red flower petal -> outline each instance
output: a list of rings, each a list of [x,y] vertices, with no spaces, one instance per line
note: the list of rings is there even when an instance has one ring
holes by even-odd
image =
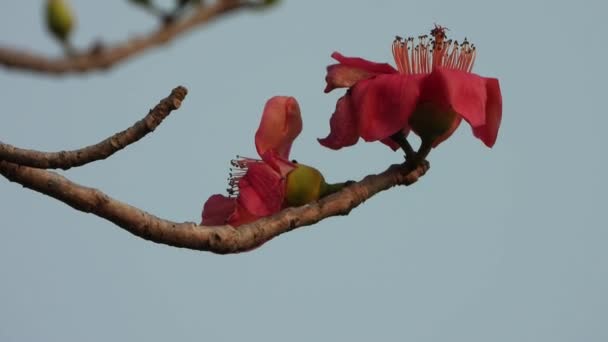
[[[486,78],[487,99],[486,104],[486,120],[485,125],[477,127],[473,127],[473,131],[474,135],[483,141],[488,147],[492,147],[496,141],[502,117],[502,99],[498,80],[494,78]]]
[[[285,195],[285,179],[269,165],[263,162],[249,163],[247,172],[239,182],[239,195],[236,202],[241,205],[248,211],[254,215],[261,217],[271,215],[281,210],[281,208]]]
[[[274,150],[282,157],[288,159],[292,143],[302,130],[302,122],[299,105],[295,98],[284,96],[275,96],[267,101],[260,124],[255,136],[256,149],[261,157],[267,150]]]
[[[359,131],[362,138],[367,141],[382,140],[401,130],[409,131],[408,120],[415,108],[421,92],[421,85],[426,75],[415,75],[405,76],[398,74],[392,75],[379,75],[372,79],[358,82],[351,90],[353,107],[359,120]]]
[[[212,226],[217,225],[223,225],[227,223],[228,219],[233,213],[235,209],[236,205],[236,200],[219,194],[215,194],[210,197],[205,203],[203,207],[202,218],[202,225],[208,225]]]
[[[406,135],[409,131],[408,120],[418,102],[421,85],[426,75],[417,75],[405,76],[398,74],[383,74],[370,79],[360,81],[354,86],[350,88],[346,95],[338,100],[335,111],[330,120],[330,133],[326,138],[318,140],[322,145],[333,149],[337,149],[355,144],[360,136],[367,141],[375,141],[379,140],[394,150],[399,147],[388,138],[395,133],[402,130]]]
[[[441,106],[445,106],[446,110],[452,109],[468,122],[473,128],[474,135],[483,141],[489,148],[495,143],[502,114],[502,102],[498,83],[496,79],[485,78],[475,74],[450,69],[436,68],[429,76],[425,82],[421,100],[430,101]]]
[[[283,177],[286,177],[289,172],[296,168],[296,165],[288,160],[283,158],[284,157],[279,156],[277,152],[273,150],[268,150],[261,156],[263,161],[271,167],[278,173]]]
[[[336,109],[330,120],[330,133],[326,138],[318,139],[319,143],[324,146],[333,149],[339,149],[346,146],[354,145],[359,140],[359,120],[351,105],[351,99],[350,92],[346,92],[348,93],[339,99],[336,105]]]
[[[327,71],[326,80],[327,84],[324,92],[329,92],[335,88],[350,87],[359,81],[369,78],[379,74],[392,74],[397,72],[393,67],[385,63],[377,63],[365,60],[361,58],[346,57],[335,51],[332,55],[333,58],[339,61],[339,64],[334,64],[327,67]]]
[[[397,73],[397,70],[389,64],[385,63],[378,63],[369,61],[362,58],[356,57],[347,57],[337,52],[333,52],[331,57],[338,61],[340,64],[355,68],[364,70],[371,73],[378,74],[390,74]]]
[[[237,203],[233,212],[228,219],[227,223],[232,226],[235,227],[252,222],[260,218],[256,216],[247,211],[243,206]]]

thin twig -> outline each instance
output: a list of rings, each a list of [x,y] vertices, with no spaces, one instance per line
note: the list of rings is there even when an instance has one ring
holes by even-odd
[[[174,110],[179,108],[187,93],[187,89],[181,86],[172,90],[170,95],[162,100],[143,118],[127,129],[116,134],[96,144],[79,149],[70,151],[52,152],[44,152],[33,150],[23,149],[7,144],[0,142],[0,160],[3,160],[21,165],[44,169],[59,168],[66,170],[70,168],[84,165],[99,160],[105,159],[118,151],[139,140],[152,131]]]
[[[236,253],[250,250],[277,236],[297,228],[314,224],[328,217],[339,215],[346,215],[353,209],[377,193],[398,185],[409,185],[417,181],[430,168],[427,161],[410,170],[404,164],[393,165],[381,174],[367,176],[362,180],[318,201],[296,208],[288,208],[270,217],[260,219],[254,222],[234,228],[228,225],[211,227],[198,225],[191,222],[178,223],[162,219],[137,208],[113,199],[99,190],[79,185],[54,172],[23,166],[0,160],[0,173],[9,180],[59,200],[78,210],[99,216],[144,239],[167,245],[222,254]]]
[[[259,7],[263,5],[259,2],[231,0],[219,0],[210,5],[200,5],[193,14],[181,20],[162,26],[156,31],[144,37],[130,39],[129,41],[106,48],[102,43],[95,44],[90,50],[80,52],[72,56],[66,56],[58,58],[50,58],[33,52],[23,51],[7,47],[0,47],[0,65],[10,68],[49,74],[63,74],[75,72],[81,73],[109,68],[151,48],[162,45],[191,30],[198,26],[208,23],[217,18],[240,9]]]

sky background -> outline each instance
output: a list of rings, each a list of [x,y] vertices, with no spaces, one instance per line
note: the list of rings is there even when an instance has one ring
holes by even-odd
[[[0,68],[0,140],[17,146],[51,151],[77,148],[97,142],[139,120],[177,85],[185,85],[190,92],[181,109],[173,113],[153,134],[108,159],[63,173],[74,181],[106,191],[109,195],[165,218],[178,221],[199,221],[202,204],[211,194],[224,192],[229,160],[235,155],[256,156],[253,139],[265,101],[273,95],[295,95],[302,109],[304,130],[292,148],[292,158],[321,168],[329,182],[362,178],[403,159],[379,143],[357,145],[337,152],[325,149],[315,141],[329,132],[328,120],[342,91],[323,94],[325,70],[333,51],[393,63],[390,48],[393,37],[424,34],[436,23],[449,27],[449,37],[460,40],[465,36],[479,48],[475,73],[499,78],[503,97],[503,122],[496,146],[488,150],[463,123],[455,135],[430,155],[431,171],[412,187],[398,187],[377,195],[345,217],[337,217],[285,234],[250,253],[222,256],[155,244],[136,237],[98,217],[78,212],[55,200],[0,178],[0,341],[14,341],[604,341],[608,340],[608,264],[606,126],[607,5],[601,1],[447,1],[389,0],[287,1],[271,11],[234,14],[186,35],[163,48],[150,51],[108,71],[59,78]],[[156,20],[124,1],[72,1],[79,21],[74,44],[87,47],[96,37],[111,42],[154,29]],[[61,49],[44,31],[41,1],[8,0],[0,5],[0,44],[31,49],[54,57]]]

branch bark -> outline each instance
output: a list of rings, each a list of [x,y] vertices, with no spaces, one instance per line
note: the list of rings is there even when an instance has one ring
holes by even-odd
[[[362,180],[318,201],[296,208],[288,208],[272,216],[235,228],[227,225],[210,227],[198,225],[192,222],[179,223],[159,218],[149,213],[114,199],[98,190],[77,184],[54,172],[19,165],[0,160],[0,173],[9,180],[59,200],[78,210],[96,215],[113,223],[135,235],[147,240],[172,246],[222,254],[244,252],[257,247],[275,237],[297,228],[311,225],[331,216],[346,215],[353,209],[377,193],[398,185],[409,185],[417,181],[429,168],[429,163],[425,161],[411,169],[405,164],[393,165],[380,174],[367,176]]]
[[[81,73],[109,68],[151,48],[160,46],[191,30],[200,25],[208,23],[217,18],[240,9],[262,6],[260,3],[247,1],[233,0],[219,0],[210,5],[202,6],[185,19],[165,25],[146,36],[132,39],[124,43],[110,47],[96,46],[87,51],[83,51],[74,55],[57,58],[50,58],[39,54],[6,47],[0,47],[0,64],[6,67],[41,73],[54,74]]]
[[[70,168],[84,165],[99,160],[105,159],[129,145],[139,140],[149,133],[155,130],[172,111],[179,108],[187,93],[187,89],[181,86],[172,90],[170,95],[162,100],[143,118],[127,129],[116,134],[96,144],[72,151],[46,152],[24,149],[0,142],[0,160],[3,160],[21,165],[44,169],[59,168],[66,170]]]

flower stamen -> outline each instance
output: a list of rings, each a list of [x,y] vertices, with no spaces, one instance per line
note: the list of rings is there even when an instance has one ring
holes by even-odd
[[[418,42],[416,45],[413,37],[403,38],[397,35],[393,42],[392,47],[392,51],[398,71],[403,74],[427,74],[432,72],[434,68],[439,67],[458,70],[471,73],[476,55],[476,49],[474,45],[469,43],[467,39],[460,45],[457,41],[447,40],[446,34],[447,28],[436,25],[431,31],[431,39],[426,35],[422,35],[418,37]]]
[[[230,163],[232,167],[229,168],[228,187],[226,190],[231,198],[237,197],[239,194],[239,182],[242,177],[247,173],[248,167],[250,163],[260,162],[260,160],[243,156],[237,155],[235,159],[231,160]]]

